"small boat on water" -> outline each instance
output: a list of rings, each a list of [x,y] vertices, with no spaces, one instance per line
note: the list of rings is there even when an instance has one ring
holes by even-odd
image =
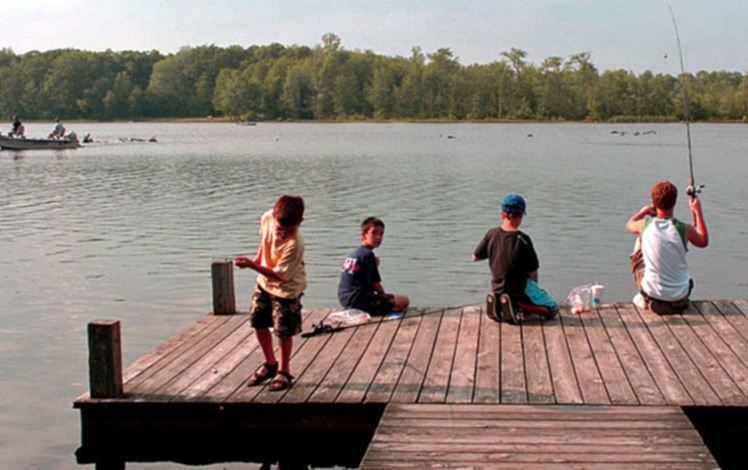
[[[56,139],[16,138],[0,135],[0,147],[4,150],[35,150],[50,149],[54,150],[63,149],[72,149],[80,147],[81,145],[77,137]]]

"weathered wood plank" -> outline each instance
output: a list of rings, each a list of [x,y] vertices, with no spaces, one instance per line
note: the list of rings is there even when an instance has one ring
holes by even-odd
[[[501,342],[500,371],[501,403],[527,403],[527,388],[525,376],[524,349],[524,345],[522,339],[522,324],[514,325],[507,323],[501,323],[500,328]]]
[[[420,314],[411,317],[407,311],[405,316],[398,320],[386,320],[400,323],[391,347],[388,351],[381,366],[363,400],[368,403],[388,403],[395,389],[413,345],[414,339],[423,318]]]
[[[746,402],[746,396],[733,379],[736,373],[745,384],[748,377],[748,371],[745,367],[735,370],[732,366],[739,363],[729,349],[715,332],[707,320],[692,306],[682,315],[663,317],[664,321],[677,339],[695,366],[700,372],[718,397],[724,405],[735,406]],[[733,377],[726,371],[724,365],[732,369]],[[712,399],[708,403],[715,403]],[[712,307],[715,311],[717,307]],[[715,312],[715,316],[719,314]]]
[[[697,405],[706,405],[710,403],[723,404],[710,384],[706,381],[671,330],[667,327],[668,317],[658,315],[648,310],[637,310],[640,320],[648,329],[652,337],[657,344],[657,348],[672,368],[683,386]]]
[[[209,334],[196,338],[194,342],[179,344],[171,353],[166,355],[146,371],[125,384],[125,392],[134,399],[148,399],[147,395],[154,392],[162,385],[171,381],[208,351],[212,349],[240,326],[246,322],[246,318],[242,316],[230,315],[213,316],[213,320],[216,326]]]
[[[499,372],[500,344],[501,338],[499,328],[499,324],[487,317],[485,307],[483,305],[480,312],[479,341],[477,356],[475,390],[473,401],[475,403],[500,403],[500,377]]]
[[[323,341],[310,341],[315,337],[309,338],[294,338],[294,345],[290,362],[290,372],[294,379],[294,384],[292,388],[282,391],[272,391],[268,388],[271,381],[269,381],[262,385],[262,391],[255,396],[252,402],[265,404],[278,403],[284,400],[285,396],[298,386],[305,387],[305,382],[301,380],[306,370],[315,360],[318,356],[320,352],[331,339],[331,335],[323,335]],[[312,316],[317,322],[323,319],[333,310],[329,309],[315,312]]]
[[[419,403],[445,403],[449,378],[451,374],[462,312],[461,308],[449,308],[443,313],[433,351],[418,399]]]
[[[702,302],[696,303],[696,307],[710,324],[723,343],[734,353],[734,357],[739,360],[741,364],[748,367],[748,341],[738,332],[729,318],[742,315],[736,304],[730,301],[718,301],[713,303],[709,302]]]
[[[555,394],[556,403],[563,404],[576,404],[583,403],[583,399],[575,373],[560,317],[566,315],[574,315],[569,311],[563,308],[560,312],[556,325],[549,324],[544,330],[545,337],[550,370]]]
[[[569,312],[568,315],[559,315],[567,342],[575,373],[577,378],[584,403],[589,404],[610,404],[611,402],[599,371],[581,321],[579,316]]]
[[[481,311],[478,306],[463,308],[452,370],[450,375],[446,401],[450,403],[472,403],[475,384],[476,372],[476,360],[477,354]]]
[[[138,376],[149,370],[167,356],[175,354],[175,350],[181,345],[187,345],[193,343],[196,339],[209,335],[220,324],[215,321],[214,316],[209,314],[200,318],[195,322],[184,328],[174,336],[161,343],[152,351],[138,359],[126,368],[123,372],[123,382],[130,382]]]
[[[253,343],[239,347],[247,348],[249,355],[223,380],[217,386],[210,390],[211,395],[220,399],[220,393],[227,393],[223,402],[228,403],[247,403],[254,402],[259,396],[269,393],[266,389],[267,383],[256,386],[247,386],[247,379],[266,361],[260,347],[251,348],[252,344],[257,342],[254,330],[251,334],[254,338]],[[304,330],[311,330],[313,324],[321,321],[331,309],[319,309],[317,310],[302,310],[303,320],[302,326]],[[292,375],[295,371],[294,367],[298,366],[294,360],[299,350],[299,345],[306,342],[303,339],[295,344],[290,362]],[[275,353],[277,359],[277,338],[272,338],[276,349]],[[281,397],[266,397],[273,400]]]
[[[251,373],[248,368],[255,362],[249,363],[255,357],[260,357],[259,344],[247,321],[246,328],[247,336],[228,353],[215,364],[213,369],[207,372],[189,387],[181,392],[180,396],[173,398],[175,402],[182,401],[195,402],[199,401],[216,402],[222,402],[244,384]]]
[[[299,353],[304,356],[308,356],[309,362],[304,370],[298,373],[292,388],[285,393],[280,401],[286,403],[304,403],[315,392],[344,350],[355,330],[366,328],[373,328],[374,325],[366,324],[359,327],[352,327],[333,333],[310,337],[305,340],[305,344],[312,345],[320,345],[317,347],[307,348]]]
[[[618,312],[618,307],[611,305],[596,310],[620,361],[622,367],[639,403],[643,405],[665,405],[667,401],[654,380],[651,372],[647,367]]]
[[[422,320],[415,337],[413,346],[391,399],[392,402],[407,403],[413,403],[417,401],[423,384],[436,343],[436,339],[445,309],[441,308],[430,308],[421,311]]]
[[[238,322],[233,330],[222,340],[192,363],[172,380],[155,389],[155,393],[159,395],[171,396],[177,398],[183,394],[187,396],[195,392],[190,392],[191,387],[200,388],[194,385],[201,377],[218,375],[217,365],[224,357],[247,343],[247,339],[250,335],[250,331],[245,322]]]
[[[348,340],[338,356],[336,357],[333,365],[325,376],[322,383],[318,385],[312,394],[307,400],[307,402],[319,403],[330,403],[334,402],[348,381],[353,372],[362,358],[362,352],[366,351],[377,330],[377,325],[375,324],[360,328],[355,328],[348,332],[344,331],[337,333]]]
[[[555,320],[546,320],[536,316],[530,320],[522,324],[522,333],[527,389],[528,403],[554,403],[553,386],[544,335],[544,330],[548,324],[555,323]]]
[[[481,468],[520,464],[525,468],[582,467],[691,468],[716,468],[716,462],[691,424],[678,408],[599,406],[453,405],[402,405],[390,404],[386,410],[360,468],[400,468],[405,464],[415,464],[413,468],[423,467],[456,468],[460,467]]]
[[[350,376],[347,382],[336,399],[336,403],[362,403],[374,377],[375,377],[384,358],[387,352],[390,347],[399,323],[395,321],[385,321],[376,323],[377,330],[365,350],[362,350],[362,355],[360,360]]]
[[[638,404],[638,399],[627,377],[613,343],[605,328],[602,318],[601,310],[614,310],[613,306],[603,306],[594,310],[588,315],[581,315],[580,317],[593,354],[611,403],[615,405],[633,405]]]
[[[631,304],[620,304],[617,309],[620,316],[632,340],[636,346],[647,368],[651,373],[668,404],[681,405],[693,405],[694,401],[683,386],[664,353],[651,335],[650,331],[640,318],[637,309]]]

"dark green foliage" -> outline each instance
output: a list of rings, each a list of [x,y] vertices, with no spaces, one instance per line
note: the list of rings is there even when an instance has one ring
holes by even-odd
[[[156,51],[92,52],[68,49],[17,55],[10,49],[0,49],[0,114],[6,119],[17,113],[23,120],[80,119],[104,120],[224,116],[234,119],[272,120],[361,119],[508,120],[512,119],[586,121],[671,121],[685,119],[684,89],[688,97],[690,120],[748,120],[748,77],[738,72],[702,72],[675,77],[646,71],[638,76],[627,70],[597,71],[586,51],[568,58],[548,57],[538,66],[526,61],[527,52],[514,48],[499,53],[499,59],[488,64],[462,65],[447,47],[426,55],[416,46],[409,57],[385,57],[369,51],[345,50],[336,34],[324,34],[321,44],[313,47],[273,45],[244,47],[191,46],[165,56]]]

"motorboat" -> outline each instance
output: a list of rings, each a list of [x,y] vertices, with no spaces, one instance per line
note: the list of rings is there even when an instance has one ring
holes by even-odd
[[[0,147],[4,150],[46,150],[73,149],[82,146],[76,136],[57,139],[42,139],[18,137],[11,137],[0,134]]]

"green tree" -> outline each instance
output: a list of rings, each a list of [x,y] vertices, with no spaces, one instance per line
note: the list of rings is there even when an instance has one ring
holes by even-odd
[[[405,74],[400,87],[396,88],[395,95],[398,106],[397,116],[404,118],[410,118],[421,119],[427,117],[427,108],[425,100],[425,64],[426,58],[422,51],[419,47],[413,47],[411,55],[407,62]]]

